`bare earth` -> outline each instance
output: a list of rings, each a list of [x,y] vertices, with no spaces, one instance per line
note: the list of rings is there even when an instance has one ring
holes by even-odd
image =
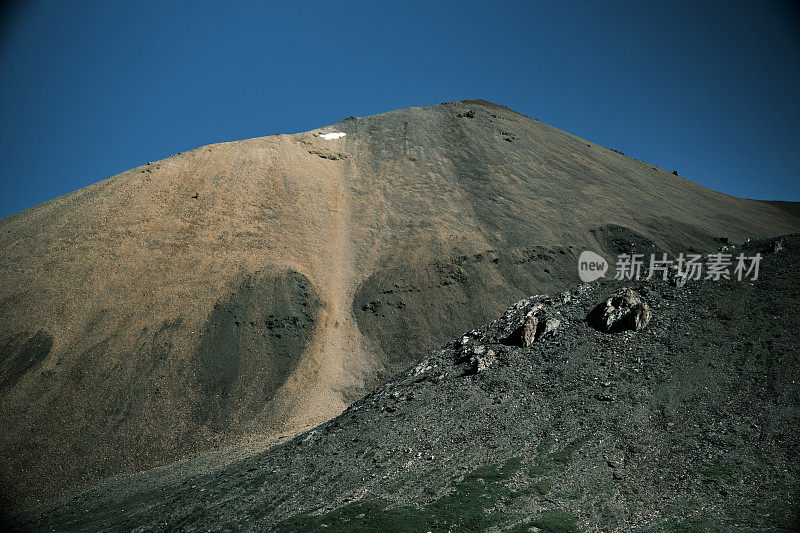
[[[0,480],[5,507],[17,509],[83,484],[168,463],[197,452],[250,441],[251,452],[327,420],[435,346],[500,314],[509,304],[531,294],[563,290],[577,283],[576,258],[584,248],[612,255],[634,241],[675,253],[716,249],[726,239],[738,243],[752,236],[775,236],[800,230],[796,206],[730,197],[556,129],[501,106],[480,100],[398,110],[366,118],[353,117],[315,131],[211,145],[147,164],[0,221]],[[320,133],[345,132],[346,136],[326,141]]]

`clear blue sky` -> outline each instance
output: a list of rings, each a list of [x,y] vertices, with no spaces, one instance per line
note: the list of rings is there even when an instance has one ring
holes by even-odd
[[[312,129],[352,115],[364,116],[398,108],[475,98],[495,101],[579,136],[661,166],[707,186],[736,196],[800,201],[800,19],[791,2],[619,2],[358,2],[340,1],[193,2],[95,2],[29,1],[4,10],[0,32],[0,218],[141,164],[209,143]]]

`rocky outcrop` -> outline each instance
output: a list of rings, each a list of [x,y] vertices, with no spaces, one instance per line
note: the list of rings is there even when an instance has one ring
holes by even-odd
[[[526,314],[523,323],[517,328],[507,337],[503,341],[504,344],[523,347],[528,347],[537,340],[553,334],[558,328],[561,322],[552,311],[547,309],[544,303],[538,303]]]
[[[485,348],[487,347],[480,345],[473,348],[473,355],[471,359],[471,365],[474,372],[477,373],[481,372],[489,368],[494,363],[496,359],[494,350]]]
[[[641,298],[637,293],[628,287],[623,287],[593,309],[588,318],[589,323],[597,329],[610,333],[614,333],[626,330],[638,331],[646,327],[651,317],[651,309]]]

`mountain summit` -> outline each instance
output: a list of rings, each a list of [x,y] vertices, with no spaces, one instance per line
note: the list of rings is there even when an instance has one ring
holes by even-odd
[[[446,340],[497,316],[508,304],[531,294],[564,290],[577,282],[577,257],[585,248],[611,255],[631,248],[675,252],[712,250],[723,242],[790,233],[800,228],[794,208],[728,196],[554,128],[502,106],[483,101],[466,101],[393,111],[365,118],[353,117],[309,132],[210,145],[136,168],[0,221],[0,442],[2,490],[11,503],[24,505],[82,483],[170,462],[185,455],[253,438],[287,436],[332,418],[365,393]]]

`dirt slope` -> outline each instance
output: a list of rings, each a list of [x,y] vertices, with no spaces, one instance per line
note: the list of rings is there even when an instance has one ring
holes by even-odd
[[[0,428],[1,481],[6,506],[27,504],[75,485],[168,462],[192,452],[215,448],[250,436],[290,434],[333,417],[362,394],[439,343],[495,316],[510,302],[532,293],[565,288],[575,282],[575,259],[584,247],[611,252],[633,240],[671,251],[714,248],[723,236],[737,242],[751,235],[776,235],[798,230],[800,222],[790,209],[721,194],[486,101],[472,101],[400,110],[365,118],[353,117],[316,131],[211,145],[139,167],[0,221]],[[346,132],[346,136],[325,140],[320,133]]]
[[[751,241],[744,250],[748,256],[758,252],[764,256],[758,281],[691,281],[679,288],[660,280],[629,283],[652,309],[652,318],[645,330],[606,333],[595,330],[586,320],[593,308],[622,286],[617,280],[577,286],[567,293],[523,300],[494,322],[451,341],[351,406],[342,415],[277,447],[221,469],[199,474],[147,472],[74,494],[16,517],[20,529],[80,531],[204,531],[213,530],[369,532],[378,531],[649,532],[797,531],[800,524],[800,438],[794,429],[800,422],[800,281],[800,234],[782,238],[783,249],[775,253],[775,241]],[[525,348],[506,344],[507,333],[539,302],[562,322],[555,332]],[[496,352],[495,362],[476,374],[470,354]]]

